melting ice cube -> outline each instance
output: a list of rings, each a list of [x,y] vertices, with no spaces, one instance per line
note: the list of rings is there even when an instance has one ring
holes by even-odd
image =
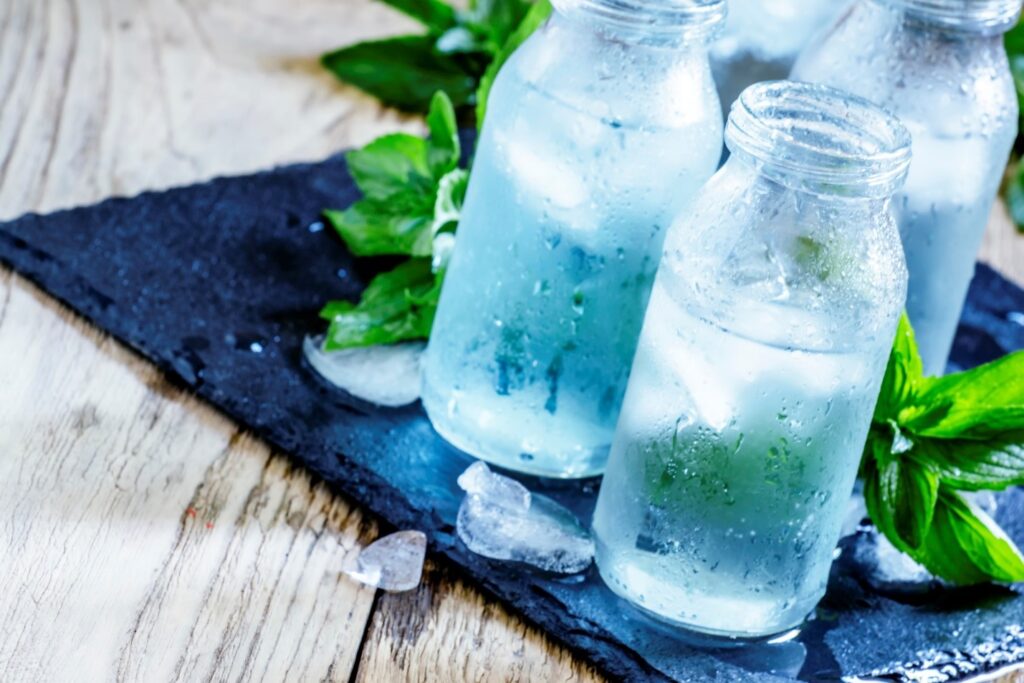
[[[499,507],[514,512],[527,512],[531,505],[531,494],[523,485],[516,480],[493,473],[485,463],[478,461],[465,470],[458,478],[457,483],[470,497],[474,497],[479,503]]]
[[[356,581],[391,592],[399,592],[411,590],[417,587],[421,581],[426,549],[426,535],[418,530],[401,531],[382,537],[362,550],[357,558],[355,567],[344,570],[347,575]]]
[[[396,407],[407,405],[416,401],[420,392],[420,359],[426,344],[416,342],[356,348],[327,352],[323,350],[323,337],[307,337],[303,345],[304,355],[312,367],[329,382],[356,397],[381,406]]]
[[[493,472],[483,462],[476,462],[459,477],[459,484],[467,493],[458,512],[457,531],[460,538],[472,552],[494,559],[522,562],[547,571],[567,574],[582,571],[590,565],[594,552],[593,541],[574,515],[556,502],[542,495],[533,495],[518,482]]]

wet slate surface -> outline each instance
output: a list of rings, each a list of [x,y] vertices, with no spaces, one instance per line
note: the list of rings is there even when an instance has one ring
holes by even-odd
[[[426,530],[432,552],[446,557],[473,582],[617,678],[629,680],[829,680],[872,673],[897,681],[908,668],[927,668],[954,678],[1024,660],[1024,600],[1008,588],[949,590],[934,586],[883,594],[871,589],[849,551],[834,565],[829,592],[816,618],[791,642],[742,649],[716,650],[681,641],[675,634],[647,621],[603,588],[593,568],[583,576],[558,578],[471,555],[457,539],[453,526],[460,497],[454,479],[471,461],[436,438],[419,405],[401,410],[377,409],[329,390],[303,365],[300,350],[303,335],[322,328],[315,313],[326,298],[355,297],[379,263],[356,263],[319,219],[321,208],[345,206],[357,197],[341,156],[317,164],[299,165],[51,214],[26,216],[0,225],[0,259],[151,360],[167,374],[302,463],[397,528]],[[987,267],[979,266],[953,356],[954,365],[968,367],[1024,346],[1024,292]],[[530,487],[548,492],[588,519],[598,482],[559,484],[530,481]],[[1000,504],[999,517],[1019,543],[1024,541],[1024,495],[1012,491]]]

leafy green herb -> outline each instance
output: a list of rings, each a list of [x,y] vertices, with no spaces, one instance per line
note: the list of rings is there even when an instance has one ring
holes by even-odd
[[[393,270],[377,276],[362,295],[360,302],[334,301],[327,303],[320,315],[331,322],[324,348],[331,350],[425,338],[429,333],[438,299],[445,260],[465,192],[468,174],[457,166],[461,152],[453,106],[444,92],[435,93],[427,119],[430,134],[427,139],[405,134],[388,135],[346,155],[350,172],[364,197],[344,211],[328,210],[324,214],[355,256],[400,255],[412,257]]]
[[[1015,353],[975,369],[938,378],[925,378],[911,327],[905,316],[901,320],[884,379],[862,463],[866,504],[872,520],[893,544],[940,577],[960,585],[990,581],[1024,581],[1024,556],[988,516],[971,505],[956,491],[1006,488],[1024,482],[1024,381],[1024,352]]]
[[[445,94],[440,92],[435,95],[428,118],[429,138],[425,139],[409,134],[390,134],[346,155],[350,172],[364,197],[344,211],[328,210],[325,215],[355,256],[395,255],[431,256],[435,233],[450,222],[453,206],[442,206],[445,212],[442,226],[435,226],[438,191],[442,185],[447,186],[448,204],[461,203],[461,196],[456,192],[454,196],[449,185],[461,183],[464,172],[458,169],[460,147],[452,104]]]
[[[480,79],[521,23],[531,6],[527,0],[471,0],[468,9],[459,10],[440,0],[382,0],[421,23],[427,32],[359,43],[322,55],[322,64],[340,79],[361,89],[388,104],[410,112],[422,113],[427,110],[434,92],[445,91],[456,107],[473,104]]]
[[[321,60],[323,65],[340,79],[374,96],[386,104],[411,112],[421,112],[427,109],[433,93],[440,90],[448,93],[456,105],[468,104],[472,99],[476,86],[476,77],[463,61],[436,51],[436,37],[420,36],[411,35],[355,44],[324,55]]]
[[[429,334],[436,310],[441,281],[432,268],[431,260],[426,258],[413,258],[401,264],[391,271],[377,276],[363,293],[358,305],[345,301],[331,301],[321,310],[321,317],[330,321],[324,347],[328,351],[426,338]]]

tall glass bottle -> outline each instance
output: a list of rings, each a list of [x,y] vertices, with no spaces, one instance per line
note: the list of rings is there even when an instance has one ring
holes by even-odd
[[[508,61],[493,86],[454,249],[424,363],[422,401],[437,432],[460,449],[498,465],[543,476],[578,477],[599,474],[604,467],[668,220],[690,203],[699,186],[714,172],[721,150],[722,119],[707,57],[707,42],[725,13],[722,0],[554,0],[555,13]]]
[[[712,46],[710,52],[713,72],[723,106],[728,108],[745,88],[757,82],[787,78],[797,56],[813,37],[838,17],[842,9],[850,5],[850,0],[729,0],[727,18],[721,35]]]
[[[896,119],[865,100],[826,87],[782,81],[751,86],[734,105],[725,131],[731,158],[701,191],[692,210],[670,231],[643,328],[612,451],[593,520],[600,574],[614,591],[659,618],[705,633],[759,638],[797,626],[823,595],[832,557],[856,474],[906,291],[907,273],[889,200],[905,179],[909,158],[909,135]]]
[[[928,374],[943,374],[984,231],[1017,130],[1018,105],[1001,34],[1017,21],[1021,0],[860,0],[841,22],[803,53],[792,71],[795,79],[830,84],[868,98],[899,116],[912,133],[914,159],[904,192],[895,202],[910,275],[907,308]]]

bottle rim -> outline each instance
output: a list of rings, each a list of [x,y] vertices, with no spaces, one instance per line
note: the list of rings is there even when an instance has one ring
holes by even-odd
[[[623,29],[640,36],[663,37],[686,36],[707,37],[716,33],[726,17],[726,0],[552,0],[553,7],[561,13],[566,14],[577,12],[619,29]]]
[[[1005,32],[1016,24],[1021,14],[1022,0],[881,0],[889,5],[905,11],[916,19],[951,30],[970,32],[979,32],[988,34]]]
[[[770,81],[748,87],[733,104],[725,131],[726,144],[733,155],[744,155],[758,162],[763,173],[788,186],[821,194],[867,197],[887,197],[898,191],[905,181],[911,158],[911,135],[898,118],[865,99],[828,86],[792,81]]]

